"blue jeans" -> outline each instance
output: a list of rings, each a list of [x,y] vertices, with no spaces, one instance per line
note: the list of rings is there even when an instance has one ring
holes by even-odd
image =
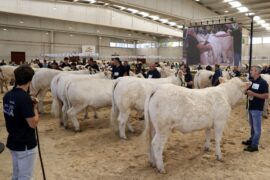
[[[32,180],[33,178],[33,174],[36,158],[37,153],[37,149],[36,147],[30,150],[20,151],[14,151],[10,150],[12,156],[13,164],[13,173],[12,180]]]
[[[262,115],[262,111],[256,110],[249,110],[249,121],[251,129],[251,135],[250,139],[252,143],[251,144],[252,147],[257,147],[259,144],[259,142],[261,134],[261,125]]]

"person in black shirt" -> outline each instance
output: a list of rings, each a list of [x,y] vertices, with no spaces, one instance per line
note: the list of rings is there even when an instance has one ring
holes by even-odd
[[[262,69],[261,74],[267,74],[268,72],[268,68],[265,64],[265,66],[263,66],[263,71]]]
[[[70,66],[69,61],[67,57],[66,58],[65,56],[64,61],[61,65],[62,70],[64,67],[71,67],[71,64]]]
[[[206,70],[211,71],[212,71],[213,68],[209,65],[207,65],[206,68]]]
[[[191,74],[190,69],[187,65],[182,65],[181,64],[180,69],[183,73],[185,78],[185,83],[186,81],[187,85],[186,87],[190,89],[192,89],[193,85],[193,78]]]
[[[6,65],[5,60],[2,60],[0,64],[0,66]]]
[[[124,61],[123,67],[124,69],[124,74],[125,76],[129,76],[130,74],[130,66],[127,61]]]
[[[215,66],[215,72],[212,78],[212,86],[218,86],[220,84],[219,79],[219,77],[222,77],[222,70],[221,70],[219,65],[217,63]]]
[[[13,164],[13,175],[12,179],[32,179],[36,155],[37,154],[36,147],[37,143],[35,135],[35,129],[37,126],[39,118],[36,106],[37,101],[34,102],[34,99],[28,94],[29,88],[34,72],[32,68],[26,65],[22,65],[15,69],[14,73],[15,77],[15,85],[13,89],[6,94],[3,98],[3,109],[6,126],[8,134],[7,143],[7,147],[10,151],[12,156]]]
[[[187,31],[186,43],[187,45],[187,64],[191,65],[195,65],[200,64],[200,54],[206,51],[208,51],[212,49],[211,45],[207,44],[200,44],[198,40],[197,41],[197,36],[194,30],[194,28],[189,28]]]
[[[116,58],[114,58],[113,62],[114,66],[112,66],[112,79],[116,79],[120,77],[123,77],[124,75],[124,69],[120,60],[117,56]]]
[[[99,67],[96,62],[96,61],[93,60],[93,58],[90,58],[87,65],[85,66],[88,70],[90,68],[96,71],[100,71]]]
[[[265,99],[269,98],[268,97],[268,86],[267,82],[263,79],[260,77],[261,69],[259,66],[253,66],[251,69],[251,77],[253,78],[251,86],[247,89],[246,93],[248,96],[249,108],[248,106],[249,118],[249,123],[251,127],[251,136],[247,141],[243,141],[242,144],[249,146],[243,150],[253,152],[258,151],[258,147],[261,134],[261,124],[262,114],[265,102]]]
[[[161,77],[160,72],[156,69],[156,65],[153,63],[152,62],[149,66],[149,70],[146,76],[148,78],[160,78]]]

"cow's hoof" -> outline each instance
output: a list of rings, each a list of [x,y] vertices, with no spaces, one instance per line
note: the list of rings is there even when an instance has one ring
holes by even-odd
[[[208,147],[204,147],[204,151],[206,152],[210,152],[210,148]]]
[[[161,174],[166,174],[166,172],[164,168],[160,169],[158,169],[158,172]]]
[[[98,116],[96,115],[94,115],[94,119],[98,119]]]
[[[222,158],[223,157],[218,156],[217,154],[216,156],[216,160],[222,162],[224,162]]]
[[[120,136],[120,138],[124,140],[128,140],[129,139],[125,136]]]
[[[75,129],[73,130],[77,133],[82,132],[81,129]]]
[[[65,123],[61,122],[59,123],[60,127],[64,126],[64,124]]]

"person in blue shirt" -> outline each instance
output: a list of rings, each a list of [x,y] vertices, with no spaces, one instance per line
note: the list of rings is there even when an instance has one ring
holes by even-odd
[[[28,93],[31,81],[34,74],[34,70],[30,66],[26,65],[22,65],[15,69],[14,73],[15,77],[15,86],[11,91],[7,92],[3,99],[3,112],[5,120],[7,132],[8,132],[7,144],[6,145],[10,152],[12,157],[13,165],[13,172],[12,179],[16,180],[23,179],[27,180],[33,179],[33,174],[35,163],[36,156],[37,152],[37,143],[35,133],[35,129],[39,121],[38,110],[37,112],[36,103],[33,98],[32,99]]]
[[[250,73],[253,80],[251,86],[247,89],[246,93],[248,96],[248,100],[249,104],[248,108],[249,118],[249,122],[251,129],[251,134],[250,138],[246,141],[243,141],[242,144],[247,145],[247,146],[248,147],[243,150],[246,151],[251,152],[258,151],[258,147],[261,134],[261,126],[262,114],[265,102],[265,99],[268,99],[268,86],[267,82],[263,79],[262,79],[260,75],[261,73],[261,68],[258,66],[253,66]]]
[[[212,86],[218,86],[220,84],[219,79],[219,77],[222,77],[222,70],[221,70],[219,65],[217,63],[215,66],[215,72],[212,78]]]
[[[159,72],[156,68],[156,65],[153,63],[152,62],[149,66],[149,71],[147,73],[146,78],[160,78],[161,76]]]

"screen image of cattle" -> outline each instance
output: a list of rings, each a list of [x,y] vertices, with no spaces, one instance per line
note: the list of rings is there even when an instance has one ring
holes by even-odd
[[[214,65],[214,64],[239,66],[241,63],[242,39],[242,28],[240,24],[234,23],[229,23],[231,24],[226,24],[210,25],[191,27],[184,30],[183,39],[184,37],[183,56],[184,60],[187,64],[192,65]]]

